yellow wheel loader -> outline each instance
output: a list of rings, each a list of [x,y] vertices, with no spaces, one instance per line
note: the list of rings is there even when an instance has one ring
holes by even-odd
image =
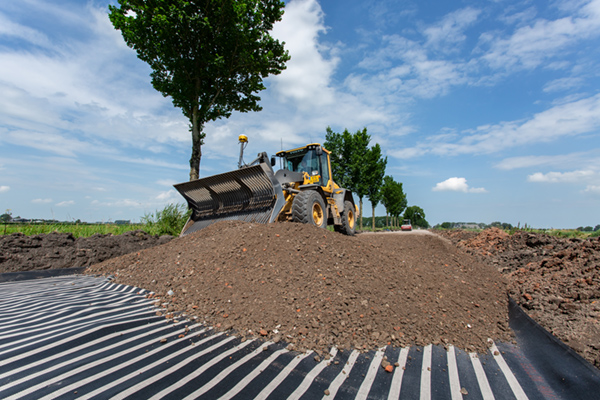
[[[291,221],[310,224],[324,228],[329,225],[333,225],[335,230],[350,235],[354,235],[357,211],[351,192],[335,184],[332,179],[330,159],[330,152],[316,143],[290,150],[277,152],[276,156],[280,158],[282,167],[275,173],[272,167],[276,165],[275,156],[269,160],[267,153],[259,153],[257,158],[249,164],[243,163],[243,152],[248,140],[246,136],[240,135],[240,156],[237,170],[174,185],[181,195],[186,199],[192,214],[181,232],[181,236],[200,230],[216,222],[224,220],[240,220],[249,222],[266,223],[281,221]]]

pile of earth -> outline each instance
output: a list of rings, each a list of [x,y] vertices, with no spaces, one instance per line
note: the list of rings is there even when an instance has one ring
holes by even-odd
[[[494,268],[480,262],[447,240],[427,232],[415,233],[362,234],[352,237],[302,224],[282,223],[265,225],[225,220],[198,232],[152,248],[102,262],[89,268],[85,273],[115,276],[116,282],[152,290],[160,314],[169,319],[189,317],[223,330],[231,329],[242,337],[259,336],[288,343],[291,350],[315,349],[320,355],[332,348],[370,350],[386,345],[399,346],[437,344],[450,344],[469,351],[485,352],[488,338],[503,341],[512,340],[507,321],[506,282]]]
[[[76,238],[70,233],[52,233],[27,236],[21,233],[15,233],[10,235],[0,236],[0,273],[66,268],[85,267],[112,258],[165,243],[171,240],[172,236],[155,236],[139,230],[125,233],[121,235],[103,234],[98,234],[85,238],[81,237]]]
[[[508,281],[509,294],[533,319],[596,366],[600,368],[600,238],[560,238],[553,236],[523,231],[518,231],[512,235],[493,227],[478,234],[470,232],[456,231],[438,232],[485,263],[495,266]]]

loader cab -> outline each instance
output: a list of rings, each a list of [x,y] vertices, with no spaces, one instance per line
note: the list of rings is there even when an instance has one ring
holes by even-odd
[[[321,145],[315,143],[299,148],[286,151],[279,151],[276,155],[282,158],[283,165],[283,169],[301,173],[306,173],[304,184],[316,184],[320,186],[329,186],[331,180],[329,162],[329,152],[321,147]]]

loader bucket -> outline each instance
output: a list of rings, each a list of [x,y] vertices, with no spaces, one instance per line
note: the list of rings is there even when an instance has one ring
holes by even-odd
[[[187,201],[192,214],[181,232],[181,236],[200,230],[216,222],[226,220],[239,220],[248,222],[265,223],[274,222],[286,202],[280,184],[275,177],[270,165],[264,163],[192,181],[173,185]]]

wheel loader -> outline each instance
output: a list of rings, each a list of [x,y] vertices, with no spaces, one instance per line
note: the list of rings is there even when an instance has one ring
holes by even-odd
[[[266,153],[259,153],[256,159],[248,164],[243,163],[243,151],[249,140],[245,135],[239,135],[240,155],[237,170],[232,171],[174,185],[181,195],[185,198],[192,213],[182,231],[181,236],[200,230],[216,222],[224,220],[238,220],[260,223],[271,223],[281,221],[291,221],[309,224],[323,228],[332,224],[335,231],[354,236],[357,210],[351,191],[340,187],[332,180],[330,152],[317,143],[277,153],[282,167],[276,172],[272,171],[276,163],[275,156],[270,159]]]

